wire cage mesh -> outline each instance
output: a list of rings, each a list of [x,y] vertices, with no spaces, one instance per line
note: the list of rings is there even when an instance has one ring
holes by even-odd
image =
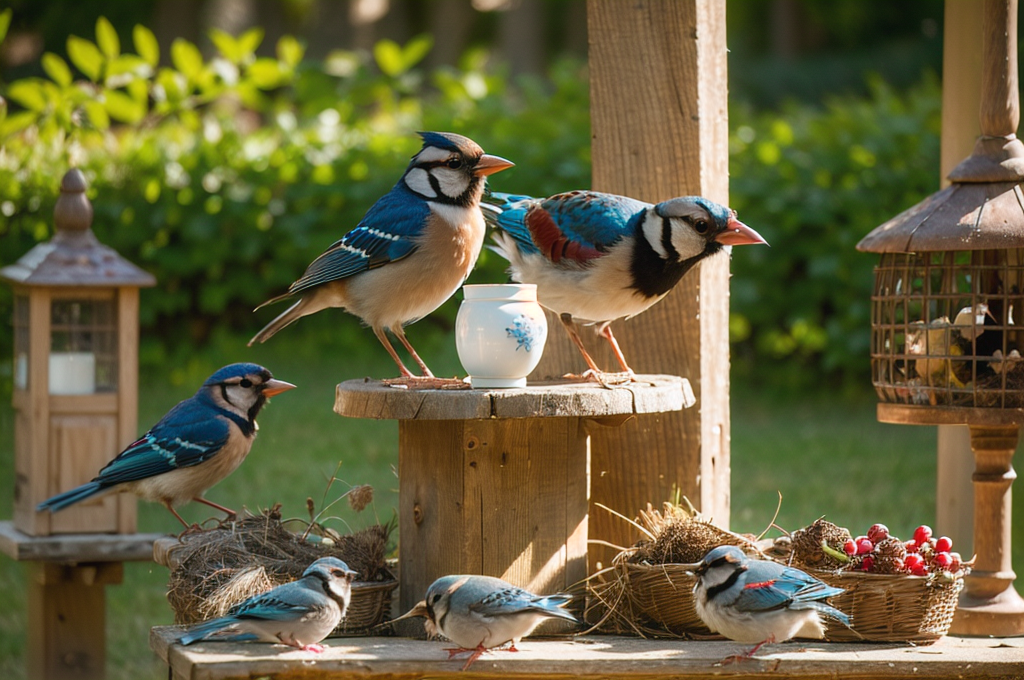
[[[1019,323],[1024,313],[1024,248],[883,254],[876,269],[872,305],[871,367],[873,384],[882,403],[957,407],[1024,408],[1024,357],[1020,356],[1024,329]]]

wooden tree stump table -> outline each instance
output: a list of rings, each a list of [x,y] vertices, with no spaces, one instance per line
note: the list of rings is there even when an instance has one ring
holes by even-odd
[[[621,424],[636,414],[677,411],[695,402],[687,380],[670,376],[638,376],[637,383],[611,390],[592,383],[559,381],[506,390],[404,390],[368,380],[347,381],[337,386],[335,411],[346,417],[399,420],[399,531],[400,607],[404,611],[416,605],[436,577],[456,573],[493,575],[536,592],[549,593],[577,588],[586,577],[590,480],[588,426]]]

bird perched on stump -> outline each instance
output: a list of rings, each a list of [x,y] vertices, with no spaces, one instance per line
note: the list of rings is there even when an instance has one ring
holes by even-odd
[[[175,507],[193,499],[231,515],[234,511],[203,498],[203,493],[235,470],[248,455],[257,431],[256,417],[270,397],[294,388],[293,384],[273,378],[269,370],[253,363],[236,363],[222,368],[209,377],[193,396],[179,403],[145,434],[119,454],[88,483],[52,497],[38,505],[37,510],[56,512],[94,496],[115,491],[129,491],[146,500],[161,503],[188,529],[189,525],[176,511]]]
[[[514,165],[505,159],[484,153],[479,145],[464,136],[450,133],[424,132],[422,149],[413,157],[399,182],[370,208],[360,223],[310,264],[303,275],[289,287],[287,292],[264,303],[257,308],[291,297],[299,299],[252,338],[249,344],[263,342],[297,319],[329,307],[341,307],[370,326],[405,378],[415,378],[399,357],[385,334],[389,331],[396,336],[420,368],[423,378],[434,376],[406,338],[403,326],[429,314],[451,297],[472,270],[482,247],[485,229],[480,203],[487,176]]]
[[[538,303],[558,314],[571,339],[582,354],[589,368],[586,374],[604,382],[604,374],[587,351],[573,323],[596,325],[597,333],[608,341],[626,377],[632,380],[632,372],[610,328],[612,321],[637,315],[663,298],[693,266],[729,245],[767,244],[757,232],[737,220],[735,212],[708,199],[692,196],[676,198],[654,205],[622,196],[592,191],[574,191],[543,198],[496,193],[485,196],[485,219],[494,229],[495,250],[509,261],[511,277],[518,282],[537,284]]]
[[[538,596],[498,578],[474,575],[451,575],[436,579],[428,589],[425,598],[408,612],[392,622],[412,617],[426,617],[425,628],[429,636],[443,635],[460,647],[448,649],[450,659],[459,653],[472,652],[462,669],[465,670],[487,650],[511,642],[510,651],[515,652],[520,639],[528,635],[546,618],[560,618],[578,624],[577,618],[563,608],[572,598],[566,594]]]
[[[178,640],[184,645],[212,638],[227,641],[255,640],[288,645],[306,651],[321,653],[324,649],[320,642],[336,628],[346,613],[351,597],[351,584],[356,575],[344,562],[334,556],[317,559],[308,566],[299,580],[279,586],[261,594],[249,598],[231,608],[225,616],[191,627]]]
[[[830,586],[801,570],[770,561],[750,558],[735,546],[719,546],[708,552],[701,562],[684,566],[697,575],[698,581],[694,588],[695,608],[699,617],[710,629],[738,642],[757,644],[741,657],[729,657],[726,662],[750,657],[764,644],[784,641],[796,637],[820,639],[825,633],[820,614],[850,627],[850,620],[847,615],[826,603],[826,599],[844,593],[843,589]]]

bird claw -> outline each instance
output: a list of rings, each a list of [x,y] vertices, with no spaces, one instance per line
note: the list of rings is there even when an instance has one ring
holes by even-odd
[[[398,378],[384,379],[380,382],[386,386],[398,389],[406,389],[423,390],[427,389],[452,390],[470,389],[472,385],[458,378],[440,378],[432,376],[408,376]]]
[[[570,374],[565,374],[565,378],[581,380],[585,382],[595,382],[608,389],[613,389],[633,383],[637,382],[635,374],[632,370],[620,372],[609,372],[591,369],[589,369],[580,375]]]
[[[202,527],[198,523],[193,523],[176,536],[179,540],[186,536],[194,534],[202,533],[203,531]]]
[[[318,643],[313,643],[302,646],[300,649],[303,651],[311,652],[317,654],[321,654],[326,650],[325,646]]]

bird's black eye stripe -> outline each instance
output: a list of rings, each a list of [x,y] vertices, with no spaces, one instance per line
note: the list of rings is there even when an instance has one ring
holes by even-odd
[[[239,383],[240,386],[244,388],[248,388],[252,387],[253,383],[248,379],[247,378],[243,378]]]
[[[674,260],[678,260],[678,253],[672,243],[672,224],[671,219],[667,217],[662,217],[662,230],[661,239],[663,248],[668,255],[668,259]]]

